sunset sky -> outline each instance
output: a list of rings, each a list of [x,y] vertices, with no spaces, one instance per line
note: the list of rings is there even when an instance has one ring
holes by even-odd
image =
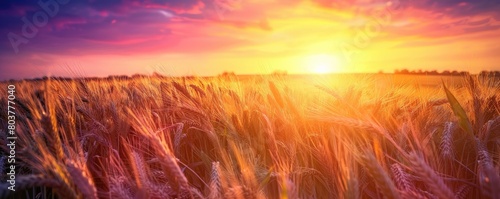
[[[359,72],[392,72],[396,69],[425,70],[467,70],[474,73],[484,70],[500,70],[500,0],[402,0],[398,1],[366,0],[222,0],[218,1],[200,0],[145,0],[141,1],[113,0],[100,1],[94,0],[40,0],[8,0],[0,2],[0,62],[0,79],[41,77],[46,75],[59,76],[101,76],[142,73],[147,74],[157,71],[166,75],[214,75],[233,70],[236,74],[252,74],[271,73],[278,70],[290,73]]]

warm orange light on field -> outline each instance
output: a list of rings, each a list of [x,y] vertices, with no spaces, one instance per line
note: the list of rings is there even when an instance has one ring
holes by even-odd
[[[317,55],[312,55],[308,56],[305,60],[307,68],[311,73],[324,74],[330,73],[337,72],[340,70],[340,64],[339,60],[335,55],[325,54],[315,54]]]

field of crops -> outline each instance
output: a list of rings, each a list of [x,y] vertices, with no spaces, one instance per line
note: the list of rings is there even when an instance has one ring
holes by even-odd
[[[0,198],[246,198],[500,198],[500,81],[485,77],[432,77],[393,75],[380,75],[253,76],[241,77],[183,78],[142,77],[130,79],[76,80],[68,81],[55,80],[6,82],[1,83],[0,153],[2,157]],[[16,141],[16,192],[9,191],[6,162],[10,151],[7,138],[8,124],[6,116],[8,84],[15,85]]]

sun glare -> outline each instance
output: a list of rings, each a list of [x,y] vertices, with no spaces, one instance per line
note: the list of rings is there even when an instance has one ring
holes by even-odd
[[[336,56],[332,55],[324,54],[318,54],[316,55],[312,55],[306,58],[306,64],[305,64],[310,72],[318,74],[325,74],[329,73],[338,72],[339,70],[339,61]]]

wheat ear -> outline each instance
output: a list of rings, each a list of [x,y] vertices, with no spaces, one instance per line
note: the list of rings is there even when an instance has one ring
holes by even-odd
[[[367,154],[369,155],[364,155],[360,157],[362,158],[361,162],[368,172],[368,173],[375,181],[377,186],[381,191],[384,196],[388,198],[400,198],[400,196],[393,182],[385,171],[380,165],[372,154]]]
[[[441,154],[443,158],[448,159],[448,160],[453,159],[454,155],[453,148],[453,137],[454,123],[450,122],[446,122],[445,125],[440,145]]]
[[[419,156],[415,153],[411,154],[410,155],[410,161],[413,167],[415,174],[419,176],[428,186],[434,194],[441,198],[447,199],[448,198],[454,198],[454,194],[453,193],[450,189],[431,167]]]
[[[91,178],[85,170],[80,166],[70,161],[67,161],[66,166],[67,170],[71,177],[73,182],[80,191],[84,197],[85,198],[93,199],[97,199],[97,193],[96,188]]]
[[[391,170],[393,174],[394,181],[396,182],[396,186],[401,190],[414,190],[415,188],[408,175],[398,163],[396,163],[391,165]]]

